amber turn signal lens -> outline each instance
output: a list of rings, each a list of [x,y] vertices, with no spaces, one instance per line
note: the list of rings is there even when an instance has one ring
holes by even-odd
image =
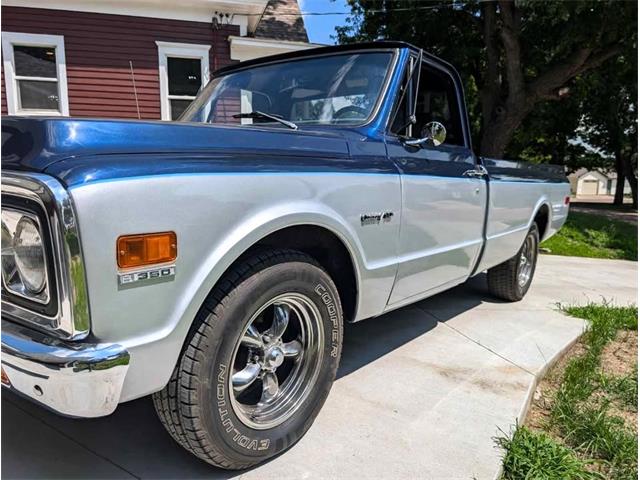
[[[1,380],[2,384],[6,385],[10,385],[10,381],[5,371],[4,372],[4,368],[1,368]]]
[[[175,232],[164,232],[160,233],[128,235],[119,237],[117,241],[117,263],[120,268],[128,268],[170,262],[174,261],[177,257],[177,238]]]

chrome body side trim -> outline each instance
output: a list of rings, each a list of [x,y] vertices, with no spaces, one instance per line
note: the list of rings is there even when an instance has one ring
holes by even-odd
[[[78,227],[71,198],[65,188],[55,178],[42,174],[34,173],[2,172],[2,194],[30,199],[41,206],[49,225],[57,294],[58,310],[54,317],[49,317],[9,302],[3,298],[2,303],[3,313],[20,321],[26,322],[53,335],[70,340],[82,339],[88,334],[90,327],[90,318],[85,270]]]
[[[113,412],[118,404],[129,362],[129,353],[118,344],[92,344],[62,341],[3,319],[1,348],[2,352],[2,367],[10,382],[8,388],[61,415],[86,418],[105,416]]]

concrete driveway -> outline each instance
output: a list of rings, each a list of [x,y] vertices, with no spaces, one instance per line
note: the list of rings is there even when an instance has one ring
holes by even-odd
[[[288,452],[257,468],[243,472],[228,472],[208,466],[176,446],[156,420],[151,401],[147,398],[122,405],[111,417],[93,420],[73,420],[57,417],[6,392],[2,396],[2,478],[228,478],[238,476],[257,479],[324,478],[493,478],[500,470],[500,455],[492,439],[502,431],[507,431],[524,412],[537,375],[583,331],[583,321],[566,317],[554,309],[556,302],[581,303],[606,299],[621,304],[636,303],[637,288],[637,263],[631,262],[544,256],[540,260],[534,283],[526,299],[516,304],[501,303],[487,295],[484,274],[453,290],[379,318],[347,326],[341,370],[327,402],[308,434]]]

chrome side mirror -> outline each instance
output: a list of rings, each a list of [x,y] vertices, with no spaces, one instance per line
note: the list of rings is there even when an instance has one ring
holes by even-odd
[[[446,129],[442,123],[435,121],[425,124],[421,132],[422,138],[404,141],[405,144],[411,146],[421,146],[425,144],[432,146],[438,146],[444,143],[446,139]]]

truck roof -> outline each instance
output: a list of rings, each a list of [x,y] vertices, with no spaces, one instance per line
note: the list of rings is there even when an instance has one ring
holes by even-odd
[[[384,41],[365,42],[349,44],[328,46],[301,50],[258,58],[227,66],[215,71],[214,76],[225,74],[229,72],[272,62],[278,62],[321,55],[346,52],[387,49],[408,49],[418,53],[421,49],[407,42],[399,41],[384,40]],[[423,55],[433,61],[455,70],[453,66],[439,58],[424,51]]]

